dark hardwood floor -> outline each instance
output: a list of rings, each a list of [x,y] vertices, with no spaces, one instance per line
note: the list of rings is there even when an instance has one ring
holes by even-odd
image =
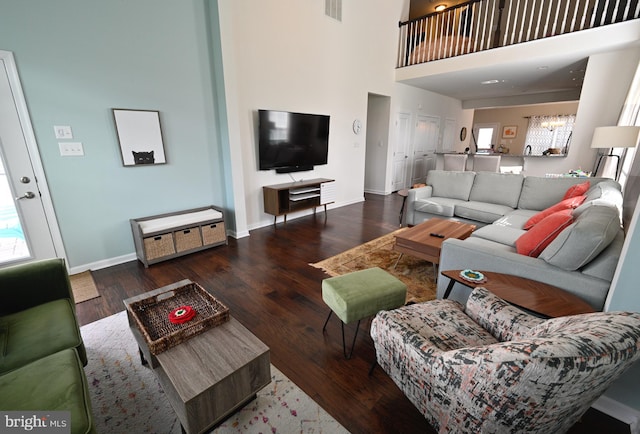
[[[422,416],[381,369],[377,368],[371,377],[367,374],[375,355],[367,324],[362,323],[352,360],[343,359],[339,319],[333,316],[324,335],[321,330],[329,310],[321,299],[321,282],[326,276],[323,272],[308,265],[390,232],[398,227],[398,219],[402,198],[395,194],[386,196],[366,195],[365,202],[330,210],[327,217],[322,213],[251,231],[251,236],[237,240],[230,237],[229,244],[145,268],[139,261],[131,262],[92,272],[101,297],[76,305],[81,326],[124,310],[123,299],[187,278],[199,283],[228,306],[232,315],[270,347],[272,363],[316,401],[352,433],[424,433],[434,432]],[[629,433],[627,426],[592,409],[570,433]],[[354,325],[346,326],[347,340],[354,331]]]

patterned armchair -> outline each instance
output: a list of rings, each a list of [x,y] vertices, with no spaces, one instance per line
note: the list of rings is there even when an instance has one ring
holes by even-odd
[[[425,416],[433,427],[442,433],[501,433],[505,432],[558,433],[567,431],[588,409],[607,387],[640,357],[640,314],[619,312],[586,314],[545,320],[528,314],[508,304],[483,288],[477,288],[472,293],[465,308],[457,302],[450,300],[436,300],[378,313],[370,326],[378,362],[411,401]]]

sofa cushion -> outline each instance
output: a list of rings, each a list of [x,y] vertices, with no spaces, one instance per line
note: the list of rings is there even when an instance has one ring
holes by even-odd
[[[463,202],[455,206],[455,215],[463,218],[480,221],[486,223],[491,223],[508,213],[512,212],[513,208],[503,205],[481,202],[470,201],[468,202]]]
[[[585,201],[586,197],[584,194],[580,196],[576,196],[565,199],[558,203],[540,212],[533,216],[524,224],[523,229],[527,230],[531,228],[536,224],[543,220],[547,216],[559,211],[567,209],[575,209]]]
[[[563,200],[564,195],[570,186],[584,182],[584,178],[569,177],[563,178],[551,178],[530,176],[526,176],[523,185],[522,190],[518,204],[518,208],[522,209],[539,210],[545,209]],[[595,178],[589,181],[594,184],[602,178]]]
[[[616,207],[622,216],[623,198],[622,193],[620,190],[620,185],[614,181],[604,181],[594,185],[591,189],[586,192],[586,201],[574,211],[574,217],[577,217],[588,208],[596,205],[611,206]]]
[[[619,183],[613,180],[607,180],[601,181],[594,184],[592,186],[585,194],[587,197],[586,201],[592,201],[601,198],[605,197],[609,191],[613,190],[614,191],[621,192],[621,187]]]
[[[503,205],[513,208],[517,207],[524,178],[522,175],[485,172],[481,172],[476,174],[469,198],[470,201],[484,202]]]
[[[462,172],[452,171],[432,170],[428,172],[426,183],[432,187],[432,196],[437,197],[443,197],[464,200],[468,200],[475,176],[475,172]]]
[[[509,303],[498,297],[483,287],[477,287],[472,292],[469,297],[465,307],[465,313],[472,319],[495,337],[500,342],[508,341],[521,338],[528,335],[531,329],[545,320],[525,312],[521,309]]]
[[[414,202],[414,210],[417,211],[450,217],[454,217],[455,205],[466,202],[459,199],[454,199],[443,197],[432,197],[427,199],[419,199]]]
[[[517,239],[515,244],[517,252],[524,255],[534,257],[538,257],[543,250],[569,225],[573,222],[573,218],[571,214],[571,210],[562,210],[554,213],[546,217],[532,228]]]
[[[92,414],[87,382],[80,359],[74,349],[66,349],[40,359],[0,376],[0,408],[5,411],[69,411],[71,416],[70,427],[70,432],[74,434],[95,432],[92,420]],[[15,432],[23,432],[21,429]]]
[[[584,195],[591,186],[588,180],[587,181],[574,185],[568,188],[563,197],[563,200],[569,199],[575,197]]]
[[[452,300],[434,300],[427,303],[418,303],[392,310],[379,312],[373,320],[371,332],[372,336],[377,336],[376,341],[390,344],[395,342],[414,349],[419,353],[432,353],[436,349],[442,351],[448,351],[460,348],[489,345],[498,342],[493,336],[465,314],[462,305]],[[396,353],[398,357],[403,357],[404,353]],[[410,338],[411,342],[406,342],[404,338]]]
[[[588,208],[576,219],[575,223],[566,229],[540,254],[540,258],[551,264],[567,270],[576,270],[588,263],[607,247],[617,235],[620,229],[620,219],[619,214],[615,208],[596,205]]]
[[[477,237],[514,247],[517,239],[522,236],[525,232],[524,230],[511,227],[506,227],[494,224],[490,224],[474,231],[471,236],[473,237]]]
[[[522,229],[527,221],[538,212],[534,210],[530,210],[516,209],[497,220],[492,224],[504,227],[510,227],[518,229]]]
[[[624,242],[624,232],[621,228],[614,239],[607,248],[580,269],[583,274],[608,281],[612,281],[621,253]]]
[[[82,345],[81,337],[75,321],[75,313],[69,299],[62,299],[46,303],[15,313],[0,317],[0,374],[9,371],[46,356],[64,349],[77,347]]]

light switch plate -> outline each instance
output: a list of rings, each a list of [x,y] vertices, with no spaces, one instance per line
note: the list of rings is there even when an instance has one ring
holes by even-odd
[[[55,135],[56,139],[72,139],[73,137],[72,130],[70,126],[54,126]]]
[[[81,142],[60,142],[58,143],[60,150],[60,156],[84,156],[83,146]]]

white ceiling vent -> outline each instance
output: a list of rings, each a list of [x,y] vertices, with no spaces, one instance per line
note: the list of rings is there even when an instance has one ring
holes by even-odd
[[[330,17],[335,19],[341,22],[342,20],[342,0],[325,0],[325,14]]]

